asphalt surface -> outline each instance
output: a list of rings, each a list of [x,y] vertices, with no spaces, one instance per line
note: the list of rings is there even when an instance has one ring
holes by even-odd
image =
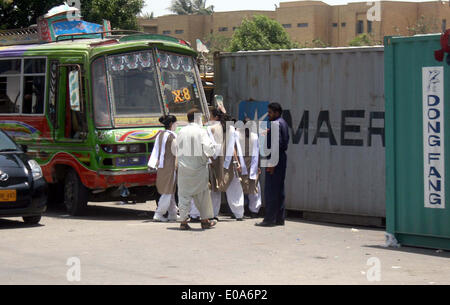
[[[156,207],[154,203],[121,206],[116,203],[90,205],[86,216],[78,218],[69,217],[62,208],[51,207],[38,226],[25,225],[20,218],[0,219],[0,284],[216,284],[234,285],[285,284],[420,284],[430,285],[450,284],[450,252],[405,247],[398,249],[384,248],[385,241],[384,230],[308,222],[300,219],[288,219],[284,227],[265,228],[255,227],[255,218],[238,222],[227,216],[221,216],[217,227],[211,230],[202,231],[198,223],[192,224],[193,230],[188,232],[178,230],[178,223],[155,223],[150,220]]]

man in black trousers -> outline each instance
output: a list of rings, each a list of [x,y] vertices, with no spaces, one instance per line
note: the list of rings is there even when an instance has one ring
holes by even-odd
[[[265,217],[263,221],[254,225],[265,227],[280,226],[284,226],[285,220],[285,181],[287,161],[287,157],[286,152],[288,148],[289,136],[289,132],[288,125],[285,120],[281,117],[283,111],[281,105],[277,103],[271,103],[268,107],[268,114],[269,120],[273,123],[278,124],[279,128],[279,138],[278,143],[271,143],[272,130],[270,128],[267,136],[268,142],[268,148],[272,151],[272,145],[278,145],[279,151],[279,162],[275,166],[266,168],[265,191]]]

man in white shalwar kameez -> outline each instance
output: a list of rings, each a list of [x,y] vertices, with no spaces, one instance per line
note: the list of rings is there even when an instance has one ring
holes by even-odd
[[[202,127],[201,114],[199,110],[191,110],[188,114],[189,125],[183,128],[179,133],[177,138],[178,152],[178,183],[179,205],[181,225],[180,228],[185,231],[191,228],[187,225],[192,199],[200,214],[202,229],[207,229],[212,227],[217,223],[208,219],[214,218],[210,191],[208,185],[209,177],[208,162],[210,157],[214,156],[215,152],[215,146],[208,135],[207,131]]]

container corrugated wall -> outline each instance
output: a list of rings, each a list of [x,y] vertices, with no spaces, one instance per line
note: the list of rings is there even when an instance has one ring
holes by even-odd
[[[389,37],[385,38],[386,50],[386,84],[387,190],[387,231],[396,236],[401,244],[446,249],[450,250],[450,202],[446,202],[445,193],[450,194],[449,184],[445,183],[449,176],[444,174],[449,172],[450,158],[445,146],[450,143],[450,133],[448,121],[450,117],[450,66],[435,60],[433,52],[440,49],[440,35],[426,35],[404,38],[393,38]],[[443,88],[443,92],[439,93],[439,88]]]
[[[242,117],[242,110],[253,107],[242,107],[241,103],[249,105],[260,104],[267,109],[267,102],[279,102],[285,111],[284,116],[290,125],[291,140],[288,152],[288,168],[286,182],[287,208],[291,210],[361,216],[385,217],[385,160],[384,137],[384,47],[365,47],[361,48],[341,48],[223,53],[215,57],[215,75],[217,87],[217,94],[223,95],[227,109],[236,117]]]

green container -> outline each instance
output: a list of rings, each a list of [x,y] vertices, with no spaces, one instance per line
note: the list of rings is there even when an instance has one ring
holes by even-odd
[[[414,246],[450,250],[450,195],[447,201],[445,195],[450,193],[450,156],[450,146],[446,150],[446,144],[450,145],[450,125],[445,119],[450,120],[450,66],[435,59],[434,52],[440,49],[440,35],[423,35],[411,37],[385,37],[386,144],[387,187],[386,199],[387,203],[386,212],[387,232],[393,234],[402,245]]]

